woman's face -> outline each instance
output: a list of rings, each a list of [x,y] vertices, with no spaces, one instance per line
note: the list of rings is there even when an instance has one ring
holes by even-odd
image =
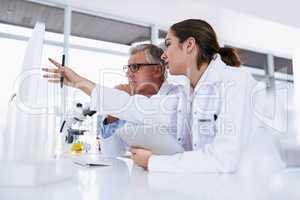
[[[179,39],[173,34],[172,30],[169,30],[165,39],[165,43],[166,49],[163,54],[162,57],[166,64],[169,69],[170,74],[175,75],[186,75],[187,67],[186,62],[186,58],[187,60],[186,54],[183,48],[183,44],[179,42]]]

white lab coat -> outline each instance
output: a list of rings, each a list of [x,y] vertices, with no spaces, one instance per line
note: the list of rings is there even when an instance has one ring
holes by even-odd
[[[127,129],[126,126],[143,125],[161,125],[169,128],[170,132],[186,150],[190,150],[189,129],[188,124],[183,124],[184,118],[187,114],[184,104],[187,98],[185,87],[171,84],[165,81],[162,85],[158,93],[149,98],[141,95],[130,96],[124,92],[104,87],[98,85],[92,94],[92,107],[97,109],[102,116],[100,122],[100,132],[103,126],[103,122],[109,113],[114,116],[127,121],[125,125],[121,129]],[[101,152],[104,157],[116,157],[122,155],[126,152],[126,146],[127,146],[121,138],[115,134],[107,138],[102,138],[100,133],[101,143]],[[102,102],[106,102],[111,103],[108,105],[104,104],[100,105],[98,97],[101,90],[106,90]],[[117,109],[120,107],[120,103],[125,102],[124,99],[128,101],[127,108],[121,112]],[[110,106],[110,108],[115,108],[116,112],[111,112],[109,111],[105,112],[106,106]],[[147,102],[142,104],[137,103],[133,100]],[[153,110],[152,114],[147,112]],[[167,106],[164,105],[166,102]]]
[[[150,157],[148,168],[149,171],[180,172],[220,172],[222,173],[233,172],[237,170],[243,149],[247,142],[247,138],[251,131],[251,119],[250,106],[251,90],[255,83],[251,76],[241,68],[236,68],[224,65],[219,55],[218,55],[212,60],[207,69],[197,84],[192,94],[188,100],[187,105],[191,105],[190,119],[192,150],[170,156],[162,156],[154,155]]]
[[[171,94],[163,95],[155,95],[149,98],[141,95],[130,96],[125,92],[97,85],[93,91],[91,96],[92,102],[92,108],[96,109],[101,115],[105,115],[110,114],[124,120],[134,123],[173,126],[177,126],[177,139],[183,143],[187,151],[170,156],[152,155],[149,160],[148,171],[181,172],[232,172],[237,171],[243,148],[246,143],[251,124],[250,105],[251,90],[254,84],[251,75],[241,68],[236,68],[225,65],[218,54],[211,62],[190,96],[189,91],[179,86]]]

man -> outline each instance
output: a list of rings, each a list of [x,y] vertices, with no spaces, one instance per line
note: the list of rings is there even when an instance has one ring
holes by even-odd
[[[190,150],[190,141],[189,128],[184,121],[188,121],[188,109],[189,105],[187,99],[189,90],[185,90],[183,86],[178,86],[166,83],[164,74],[165,70],[161,64],[161,58],[162,50],[155,50],[156,47],[152,45],[142,45],[132,49],[128,65],[123,68],[129,71],[127,72],[129,84],[117,86],[118,89],[112,89],[96,83],[78,74],[69,67],[66,66],[62,67],[60,63],[50,58],[48,59],[56,68],[42,68],[46,73],[43,77],[47,78],[49,82],[56,83],[60,83],[62,73],[64,76],[63,83],[68,86],[76,88],[91,96],[91,108],[95,110],[103,116],[99,124],[100,128],[100,132],[102,152],[104,156],[111,157],[119,156],[126,152],[126,147],[123,141],[113,132],[118,129],[126,131],[126,127],[143,126],[159,126],[172,133],[185,150]],[[138,151],[142,149],[138,149],[130,148],[134,162],[139,164],[137,154],[132,151]],[[152,156],[150,150],[146,157]],[[107,116],[111,115],[122,120]]]
[[[160,56],[163,54],[163,50],[156,46],[151,44],[143,44],[133,47],[130,51],[130,57],[128,61],[128,65],[123,66],[128,78],[128,84],[124,84],[116,86],[115,88],[126,92],[131,95],[135,95],[137,94],[147,96],[149,97],[158,93],[166,93],[175,88],[171,85],[165,82],[166,75],[165,74],[165,68],[162,64],[163,62]],[[118,136],[114,135],[117,129],[123,127],[125,123],[130,123],[111,116],[104,117],[102,116],[98,118],[98,122],[101,141],[101,149],[104,156],[110,157],[114,157],[122,155],[126,152],[126,145]]]

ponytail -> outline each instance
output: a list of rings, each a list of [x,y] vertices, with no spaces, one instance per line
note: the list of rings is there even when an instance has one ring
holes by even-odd
[[[236,49],[235,48],[227,47],[222,47],[224,48],[220,48],[218,52],[220,55],[223,62],[227,65],[233,66],[235,67],[239,67],[241,65],[241,61],[239,57]]]
[[[200,66],[204,63],[208,63],[214,58],[215,54],[220,53],[222,61],[226,64],[231,66],[238,67],[242,64],[236,50],[233,48],[228,47],[220,48],[215,31],[213,29],[208,23],[202,20],[198,19],[189,19],[173,24],[170,28],[174,34],[179,40],[180,43],[184,42],[187,38],[191,37],[195,38],[195,39],[200,51],[197,56],[197,68],[200,69]]]

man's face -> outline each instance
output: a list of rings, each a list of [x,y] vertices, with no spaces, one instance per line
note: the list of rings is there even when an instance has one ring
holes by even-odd
[[[158,66],[141,66],[138,71],[132,73],[129,69],[127,73],[127,74],[130,87],[131,87],[135,94],[141,94],[148,93],[152,91],[154,92],[152,93],[156,93],[159,89],[157,85],[157,81],[159,80],[160,74],[158,68]],[[128,61],[128,65],[133,64],[145,63],[149,63],[146,59],[146,57],[144,51],[140,52],[138,52],[130,56],[129,60]]]

